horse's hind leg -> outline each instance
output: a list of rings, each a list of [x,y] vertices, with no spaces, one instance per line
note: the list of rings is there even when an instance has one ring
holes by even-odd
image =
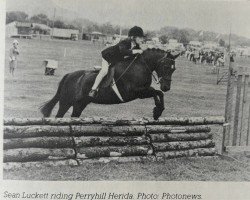
[[[62,104],[60,101],[59,104],[59,109],[57,113],[56,118],[62,118],[69,109],[71,106],[72,105],[66,104]]]
[[[91,101],[82,100],[80,101],[75,102],[75,104],[73,106],[73,111],[71,117],[80,117],[80,116],[82,112],[90,102]]]

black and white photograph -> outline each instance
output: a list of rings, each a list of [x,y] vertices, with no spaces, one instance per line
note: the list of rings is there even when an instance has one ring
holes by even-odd
[[[3,181],[79,181],[143,181],[236,182],[250,182],[250,1],[155,0],[6,0],[3,30],[5,36],[4,61],[2,72],[4,77],[3,96]],[[151,196],[142,194],[132,199],[194,199],[183,196]],[[13,199],[15,195],[6,191],[5,195],[6,199]],[[97,199],[108,199],[104,192]],[[90,199],[79,194],[79,199]],[[196,199],[206,199],[197,194]],[[129,199],[121,195],[118,199]],[[25,198],[32,198],[23,194]],[[15,199],[22,198],[17,195]]]

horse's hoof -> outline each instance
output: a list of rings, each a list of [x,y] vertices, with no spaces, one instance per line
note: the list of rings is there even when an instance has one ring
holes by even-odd
[[[158,119],[161,115],[164,109],[165,108],[154,107],[153,112],[153,116],[154,120],[158,120]]]

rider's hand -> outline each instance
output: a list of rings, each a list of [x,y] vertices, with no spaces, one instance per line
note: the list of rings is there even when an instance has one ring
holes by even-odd
[[[141,44],[140,47],[140,49],[144,51],[148,49],[148,46],[145,44]]]
[[[143,52],[143,50],[139,49],[134,49],[136,50],[132,50],[133,54],[142,54]]]

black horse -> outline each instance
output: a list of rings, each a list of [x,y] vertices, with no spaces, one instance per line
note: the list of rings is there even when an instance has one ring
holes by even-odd
[[[94,99],[89,98],[88,94],[94,82],[98,72],[82,70],[67,74],[63,78],[60,82],[58,89],[54,97],[40,108],[44,117],[49,117],[52,110],[59,100],[59,108],[56,117],[60,118],[63,117],[70,107],[73,106],[73,112],[71,117],[79,117],[86,106],[91,102],[99,104],[117,104],[131,101],[139,98],[141,99],[153,97],[155,102],[155,107],[153,111],[154,119],[158,119],[161,115],[164,109],[164,105],[163,92],[170,90],[172,73],[175,71],[175,60],[179,55],[172,55],[171,53],[158,49],[146,49],[143,53],[135,58],[129,58],[116,64],[115,67],[114,79],[121,95],[124,101],[122,102],[116,95],[111,87],[100,87],[97,97]],[[151,86],[152,80],[152,74],[153,70],[157,73],[159,80],[161,90],[156,90]]]

